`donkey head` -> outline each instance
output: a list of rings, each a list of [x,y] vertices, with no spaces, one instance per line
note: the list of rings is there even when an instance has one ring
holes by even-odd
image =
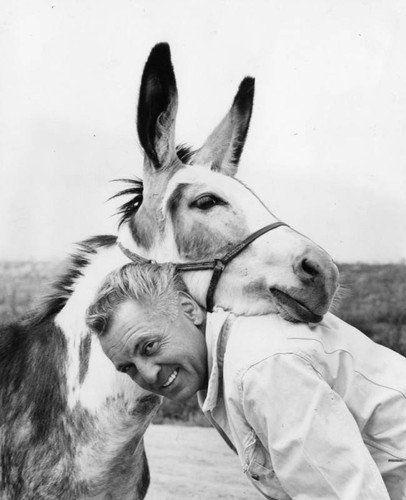
[[[176,82],[168,44],[159,44],[152,49],[142,77],[138,109],[138,135],[145,153],[142,201],[138,207],[126,204],[119,237],[122,244],[145,257],[159,261],[188,262],[218,258],[252,233],[264,226],[278,220],[254,193],[234,177],[237,172],[251,117],[254,93],[254,78],[247,77],[241,83],[230,110],[208,138],[201,148],[193,152],[175,148],[175,123],[178,101]],[[328,310],[337,287],[338,271],[328,254],[309,239],[288,227],[280,227],[256,240],[226,267],[216,292],[215,303],[222,307],[243,314],[279,313],[288,319],[296,321],[319,321]],[[203,305],[212,271],[197,271],[183,274],[193,296]]]

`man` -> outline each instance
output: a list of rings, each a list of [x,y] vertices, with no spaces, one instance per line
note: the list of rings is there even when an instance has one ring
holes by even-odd
[[[291,324],[274,315],[251,317],[237,317],[221,310],[209,315],[189,296],[181,279],[171,266],[143,266],[130,264],[109,275],[88,312],[88,325],[98,334],[103,350],[119,370],[127,374],[144,389],[178,401],[184,401],[198,391],[201,408],[229,445],[238,452],[243,471],[265,498],[286,499],[402,500],[406,498],[406,359],[373,342],[357,330],[329,314],[319,325]]]

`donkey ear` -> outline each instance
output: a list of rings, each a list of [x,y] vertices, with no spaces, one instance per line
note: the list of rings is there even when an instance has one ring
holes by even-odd
[[[236,174],[248,131],[252,112],[254,95],[255,81],[253,77],[246,77],[241,83],[235,97],[231,108],[225,117],[208,138],[202,148],[197,151],[193,158],[193,164],[209,165],[212,170],[219,171],[227,175],[232,176]]]
[[[138,103],[137,126],[139,140],[147,156],[155,169],[161,169],[169,166],[176,157],[175,144],[175,121],[177,109],[178,97],[175,77],[171,60],[170,49],[168,43],[160,43],[153,47],[145,66],[142,77]]]

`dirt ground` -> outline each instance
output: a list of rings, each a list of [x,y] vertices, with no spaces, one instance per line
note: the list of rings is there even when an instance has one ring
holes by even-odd
[[[151,474],[151,483],[146,500],[214,500],[218,499],[237,500],[260,499],[261,497],[249,483],[242,472],[238,457],[230,450],[214,429],[197,427],[166,425],[151,425],[145,436],[145,441]]]

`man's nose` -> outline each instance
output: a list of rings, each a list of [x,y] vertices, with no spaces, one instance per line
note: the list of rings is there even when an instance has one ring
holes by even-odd
[[[138,374],[146,383],[151,385],[155,383],[158,379],[159,367],[158,365],[149,360],[137,360],[136,365],[137,370]]]

